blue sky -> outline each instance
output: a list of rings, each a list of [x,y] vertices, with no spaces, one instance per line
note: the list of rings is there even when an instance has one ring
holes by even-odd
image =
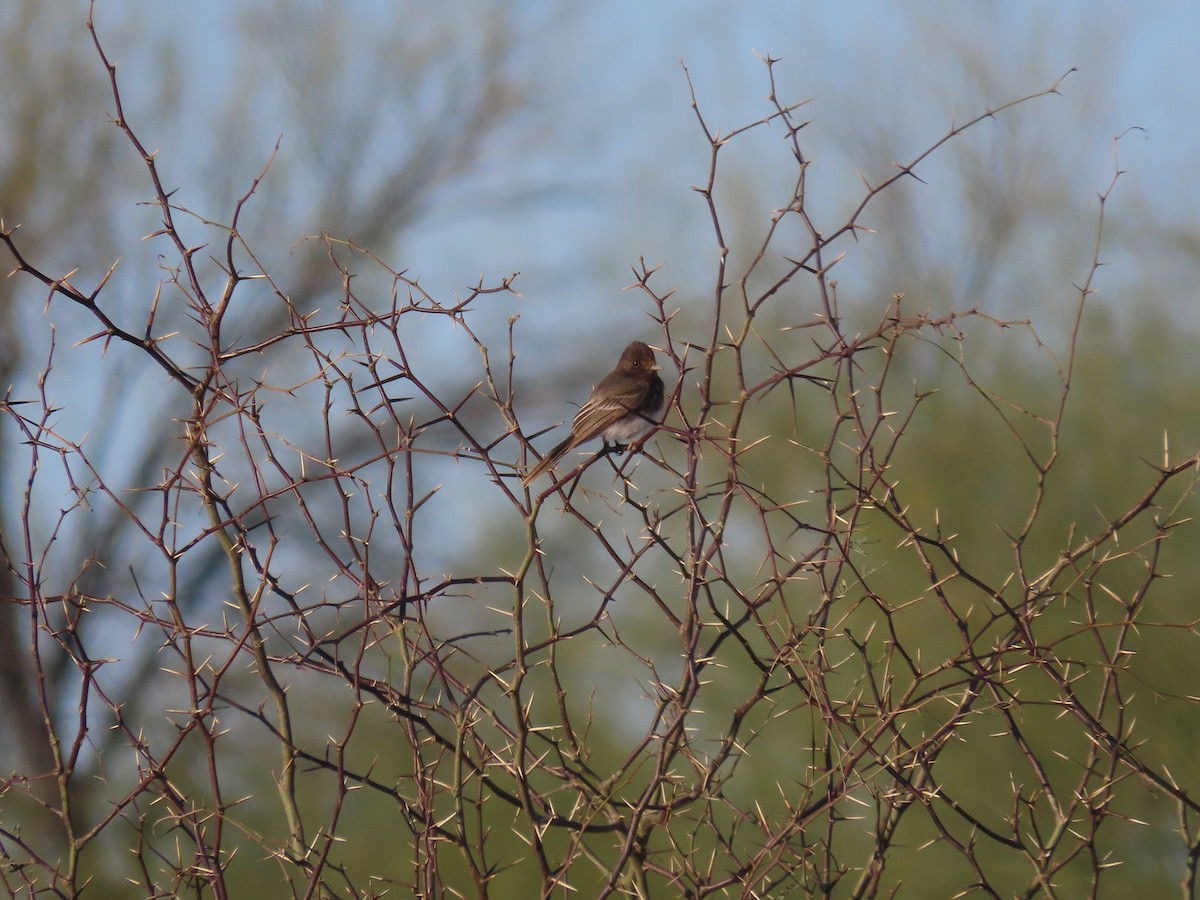
[[[680,237],[703,235],[704,213],[690,186],[702,178],[707,155],[692,116],[680,62],[687,63],[709,122],[727,130],[765,113],[766,80],[757,53],[777,56],[781,97],[810,100],[811,145],[829,196],[856,192],[858,172],[885,173],[889,148],[896,159],[917,152],[951,125],[994,105],[1046,86],[1073,66],[1061,96],[1020,112],[1050,130],[1067,126],[1084,151],[1077,189],[1097,190],[1107,181],[1111,137],[1133,125],[1145,127],[1145,137],[1123,146],[1126,198],[1186,227],[1196,206],[1190,171],[1198,136],[1188,100],[1200,78],[1200,63],[1185,43],[1200,31],[1200,10],[1188,4],[1055,3],[939,3],[606,3],[576,11],[566,4],[519,3],[517,21],[532,22],[528,44],[514,38],[517,67],[538,108],[499,141],[464,201],[461,191],[406,243],[404,264],[415,267],[437,289],[458,290],[482,274],[495,277],[519,268],[529,308],[555,308],[558,286],[610,295],[627,282],[627,266],[639,257],[690,268]],[[98,18],[120,48],[127,92],[158,86],[157,63],[146,35],[168,35],[183,49],[177,63],[187,98],[218,114],[255,87],[234,83],[240,57],[259,50],[235,39],[234,10],[272,8],[227,2],[186,5],[128,0],[102,6]],[[288,111],[262,105],[262,97],[245,109],[240,138],[247,160],[262,161],[282,134],[284,160],[305,141]],[[154,135],[185,184],[188,171],[212,166],[220,151],[204,141],[205,116],[190,117],[188,132]],[[414,4],[413,22],[456,16],[451,33],[468,42],[484,3]],[[348,33],[369,33],[392,4],[364,2],[339,7]],[[510,204],[506,186],[540,183],[556,186],[557,195],[527,204]],[[857,126],[885,136],[882,151],[846,143]],[[786,160],[779,158],[779,184],[759,183],[764,194],[786,187]],[[387,105],[387,92],[365,93],[353,102]],[[271,40],[271,16],[258,39]],[[321,191],[321,184],[300,184],[300,190]],[[254,174],[247,162],[240,181]]]
[[[1112,137],[1134,125],[1146,129],[1121,142],[1122,181],[1110,210],[1112,232],[1099,300],[1122,306],[1127,290],[1157,279],[1176,300],[1180,333],[1195,331],[1196,262],[1171,242],[1195,242],[1197,124],[1193,109],[1200,62],[1189,44],[1200,31],[1200,7],[1184,4],[922,2],[904,5],[862,1],[835,4],[626,2],[587,5],[535,1],[511,5],[512,76],[526,91],[531,106],[490,137],[477,170],[434,198],[427,219],[378,252],[396,268],[406,268],[442,300],[520,270],[519,298],[495,298],[477,322],[487,340],[504,343],[509,316],[522,315],[514,340],[520,353],[544,347],[549,326],[568,336],[545,366],[567,374],[546,388],[574,396],[626,341],[652,333],[640,295],[622,291],[639,256],[664,267],[658,286],[678,289],[680,305],[710,289],[716,255],[703,202],[691,188],[705,179],[708,152],[691,109],[681,62],[686,62],[709,126],[726,132],[769,113],[763,54],[776,56],[780,99],[812,101],[804,109],[812,207],[829,227],[861,196],[861,176],[876,181],[962,122],[987,108],[1045,88],[1074,66],[1058,97],[1043,98],[962,135],[918,170],[926,184],[903,184],[897,222],[883,209],[870,222],[891,228],[856,246],[841,275],[847,292],[860,291],[868,304],[949,261],[980,253],[962,219],[977,186],[962,183],[963,160],[996,158],[987,181],[1052,188],[1047,208],[1029,212],[1020,240],[1005,258],[979,263],[1012,270],[987,299],[1009,314],[1045,317],[1047,303],[1024,289],[1032,271],[1069,301],[1072,281],[1085,273],[1097,194],[1112,178]],[[340,103],[378,124],[354,159],[365,185],[407,135],[381,67],[403,79],[407,34],[440,34],[439,56],[466,60],[481,40],[488,2],[412,3],[394,20],[392,3],[168,3],[126,0],[98,5],[99,32],[119,70],[128,115],[184,204],[216,220],[229,221],[228,192],[243,192],[282,136],[280,155],[252,209],[263,210],[251,236],[288,291],[299,240],[323,226],[309,217],[331,190],[304,155],[320,135],[334,149],[355,139],[338,133],[315,135],[288,99],[284,44],[303,57],[342,47],[327,63]],[[722,151],[724,211],[750,242],[791,189],[794,165],[777,129],[758,131]],[[134,317],[159,277],[150,245],[137,241],[153,224],[145,182],[128,196],[124,262],[112,286],[135,297]],[[89,366],[106,366],[99,343],[70,347],[96,327],[77,311],[56,305],[60,366],[51,387],[78,394],[108,383],[77,376]],[[60,12],[58,41],[91,55],[81,3],[73,16]],[[524,392],[540,426],[570,413],[560,399]],[[109,413],[99,401],[80,408],[68,434],[79,440]],[[427,345],[430,355],[470,351],[450,338]],[[1063,231],[1070,235],[1065,258],[1041,259],[1059,250],[1046,239]],[[164,115],[156,98],[172,83],[180,88]],[[258,28],[246,33],[236,19],[257,16]]]

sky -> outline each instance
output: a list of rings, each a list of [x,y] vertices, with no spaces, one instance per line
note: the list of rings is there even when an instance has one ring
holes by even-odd
[[[996,149],[998,183],[1061,179],[1046,201],[1086,210],[1074,219],[1076,250],[1051,276],[1065,297],[1086,270],[1098,193],[1113,177],[1113,138],[1137,126],[1120,144],[1121,183],[1110,214],[1135,221],[1136,240],[1114,241],[1101,283],[1116,304],[1151,271],[1177,285],[1180,330],[1196,330],[1195,258],[1178,253],[1170,240],[1195,241],[1197,118],[1191,113],[1200,60],[1189,44],[1200,31],[1200,7],[1190,4],[979,2],[932,0],[901,5],[857,0],[835,4],[618,1],[584,5],[531,0],[504,6],[512,56],[508,72],[529,103],[480,148],[477,165],[451,187],[433,193],[418,225],[374,250],[445,301],[519,271],[518,297],[498,297],[483,308],[477,323],[488,341],[504,341],[510,317],[521,315],[513,340],[519,353],[562,378],[522,381],[522,396],[545,426],[571,413],[560,395],[581,396],[595,372],[629,340],[653,335],[644,297],[624,289],[638,260],[664,267],[656,283],[686,305],[711,288],[716,252],[703,200],[692,188],[706,178],[709,151],[691,106],[686,64],[701,112],[712,129],[726,133],[770,113],[764,56],[773,57],[781,101],[804,102],[812,209],[826,226],[836,225],[862,194],[862,178],[875,183],[964,121],[1007,101],[1048,88],[1072,68],[1057,97],[1045,97],[970,130],[919,168],[923,183],[902,186],[917,215],[862,243],[843,270],[845,290],[902,289],[923,270],[977,251],[961,223],[975,187],[958,183],[961,160]],[[485,1],[403,5],[365,0],[351,4],[110,0],[97,5],[99,35],[117,66],[128,115],[183,204],[216,221],[229,221],[232,198],[245,191],[280,142],[280,151],[249,213],[250,235],[287,290],[306,236],[328,226],[314,212],[338,207],[346,190],[347,234],[356,233],[352,191],[365,190],[421,126],[422,101],[476,75],[471,66],[496,7]],[[723,149],[719,201],[747,245],[791,190],[795,163],[777,128],[756,131]],[[161,275],[141,238],[154,223],[145,182],[128,195],[129,222],[113,222],[130,248],[112,286],[144,304]],[[101,342],[70,347],[95,325],[76,311],[56,309],[60,337],[58,389],[79,396],[105,389],[106,380],[76,377],[89,366],[103,366]],[[1020,290],[1024,273],[1009,256],[1014,273],[986,299],[1006,314],[1038,316],[1044,303]],[[91,56],[83,4],[58,7],[54,40]],[[305,119],[307,95],[324,91],[363,131],[341,131],[340,118]],[[422,52],[453,61],[443,79],[407,85]],[[103,426],[108,406],[86,403],[68,430],[76,440]],[[1024,267],[1035,267],[1043,232],[1033,215],[1016,252]],[[418,348],[430,358],[473,351],[449,336]],[[346,184],[335,183],[319,165],[328,156],[350,169]],[[294,80],[303,70],[324,72],[320,90]],[[902,241],[909,255],[901,269],[885,247]],[[1014,162],[1002,154],[1009,144],[1038,150]],[[413,106],[397,108],[406,86]]]
[[[877,176],[891,160],[919,151],[957,121],[1052,83],[1073,67],[1061,97],[1041,102],[1030,115],[1069,124],[1083,147],[1079,190],[1099,190],[1109,177],[1111,137],[1135,125],[1146,131],[1122,148],[1128,202],[1145,204],[1186,228],[1196,207],[1190,169],[1198,137],[1188,98],[1200,80],[1200,60],[1184,43],[1199,31],[1200,10],[1189,4],[1054,3],[963,3],[952,0],[898,4],[860,1],[837,4],[626,2],[587,5],[530,2],[512,5],[514,23],[528,28],[529,37],[514,36],[517,73],[534,101],[535,112],[499,136],[476,177],[431,214],[428,224],[406,240],[404,260],[438,290],[459,290],[482,274],[493,278],[519,269],[527,307],[554,316],[562,285],[611,299],[628,281],[628,266],[640,257],[672,267],[694,263],[680,259],[681,238],[705,234],[704,210],[690,186],[703,179],[708,155],[691,111],[682,62],[687,64],[703,111],[714,127],[728,131],[767,112],[763,54],[778,58],[779,95],[791,101],[810,100],[813,155],[832,195],[853,189],[861,171]],[[240,65],[293,25],[266,3],[169,4],[129,0],[99,8],[102,36],[107,19],[122,55],[128,93],[157,86],[156,59],[145,37],[157,33],[180,47],[176,63],[190,105],[225,112],[251,92],[239,137],[244,184],[282,134],[282,157],[298,153],[305,140],[292,113],[264,104],[276,96],[239,82]],[[156,135],[180,174],[212,166],[223,150],[204,141],[202,114],[180,133]],[[468,42],[486,4],[462,2],[412,8],[413,28],[440,15],[455,17],[446,40]],[[322,8],[339,9],[352,36],[386,18],[391,4],[365,1],[349,5],[293,4],[319,20]],[[236,10],[264,10],[256,39],[237,39]],[[841,142],[866,122],[886,147],[862,151]],[[533,202],[514,203],[512,189],[551,186]],[[369,103],[386,105],[387,88],[359,94]],[[786,160],[780,160],[777,183],[762,190],[786,188]],[[299,40],[321,43],[319,28]]]

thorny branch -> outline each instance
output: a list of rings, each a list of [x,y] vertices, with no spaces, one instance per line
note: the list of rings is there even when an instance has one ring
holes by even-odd
[[[36,836],[5,818],[0,830],[0,873],[9,889],[76,895],[95,877],[133,882],[148,895],[230,893],[242,859],[269,857],[294,896],[374,895],[393,882],[418,895],[504,895],[514,883],[593,896],[876,896],[897,890],[888,873],[918,840],[969,889],[994,896],[1056,896],[1058,879],[1083,872],[1094,893],[1110,864],[1103,835],[1122,819],[1120,792],[1130,776],[1176,806],[1186,858],[1180,879],[1189,893],[1200,856],[1195,791],[1158,763],[1127,709],[1135,636],[1154,619],[1163,543],[1184,520],[1200,456],[1164,460],[1140,499],[1093,531],[1072,536],[1049,566],[1032,537],[1047,508],[1079,326],[1101,257],[1103,218],[1077,308],[1055,412],[1043,417],[1051,449],[1039,455],[1009,420],[1010,401],[980,386],[966,364],[968,323],[1000,331],[1032,327],[971,310],[911,315],[897,296],[866,330],[847,329],[832,274],[872,201],[965,129],[1059,90],[1056,84],[955,126],[887,180],[867,188],[847,219],[823,230],[810,215],[801,105],[779,101],[770,58],[770,113],[722,136],[692,104],[711,157],[701,194],[718,254],[704,308],[680,309],[643,261],[634,278],[662,332],[657,346],[673,372],[668,417],[639,456],[595,458],[558,483],[518,488],[528,445],[515,385],[529,374],[517,364],[514,318],[504,339],[476,332],[476,300],[513,291],[515,275],[446,303],[351,241],[320,237],[344,289],[334,312],[303,312],[260,264],[237,222],[270,164],[237,203],[226,237],[219,296],[211,296],[197,249],[181,239],[173,197],[123,109],[118,77],[92,27],[96,50],[109,75],[117,124],[143,161],[176,263],[170,283],[190,306],[190,345],[205,349],[201,365],[172,354],[156,323],[162,285],[148,305],[143,333],[119,325],[100,283],[86,292],[26,259],[15,229],[0,228],[17,269],[98,321],[97,337],[123,342],[187,391],[182,447],[164,448],[159,480],[119,488],[57,427],[51,400],[7,398],[2,408],[28,449],[21,533],[5,534],[3,551],[29,614],[29,646],[52,770],[11,775],[0,786],[7,809],[42,809],[54,827]],[[900,451],[914,435],[932,392],[901,390],[907,359],[932,346],[1025,449],[1034,488],[1024,524],[1004,539],[1014,567],[997,577],[906,486]],[[719,199],[722,154],[750,129],[783,125],[797,178],[747,261],[736,261]],[[115,505],[143,550],[104,593],[84,588],[103,560],[80,558],[63,588],[50,545],[91,502]],[[499,566],[480,548],[447,544],[447,523],[468,513],[444,498],[452,479],[470,479],[472,514],[494,518]],[[289,323],[273,333],[230,336],[246,281],[266,282]],[[78,497],[49,530],[38,526],[37,495],[54,460]],[[470,371],[452,378],[425,344],[444,325],[474,348]],[[962,748],[988,755],[1005,777],[963,777]],[[778,250],[781,222],[800,220],[808,245]],[[356,285],[362,267],[387,278],[387,300]],[[366,833],[383,828],[394,851],[381,860]],[[76,672],[73,696],[50,673],[60,666]],[[128,661],[112,657],[122,631],[131,637]],[[124,843],[119,862],[98,862],[102,849]],[[270,382],[236,368],[253,356]],[[278,787],[271,800],[262,789],[262,767]],[[796,318],[800,288],[816,302]]]

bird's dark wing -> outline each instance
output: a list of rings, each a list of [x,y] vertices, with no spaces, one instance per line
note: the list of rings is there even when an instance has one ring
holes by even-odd
[[[619,373],[613,373],[598,384],[574,418],[572,429],[572,442],[577,445],[588,441],[600,435],[612,425],[639,408],[645,397],[648,387],[644,381]]]
[[[598,387],[581,408],[574,419],[571,433],[567,438],[548,453],[543,458],[523,479],[523,483],[527,486],[541,474],[555,464],[560,457],[574,448],[601,434],[611,425],[629,414],[630,408],[624,405],[621,395],[601,394]]]

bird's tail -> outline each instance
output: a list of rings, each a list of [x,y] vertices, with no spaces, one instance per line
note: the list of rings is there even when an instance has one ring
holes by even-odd
[[[563,454],[572,448],[572,436],[568,438],[548,452],[532,470],[522,479],[523,486],[527,487],[538,477],[553,466]]]

